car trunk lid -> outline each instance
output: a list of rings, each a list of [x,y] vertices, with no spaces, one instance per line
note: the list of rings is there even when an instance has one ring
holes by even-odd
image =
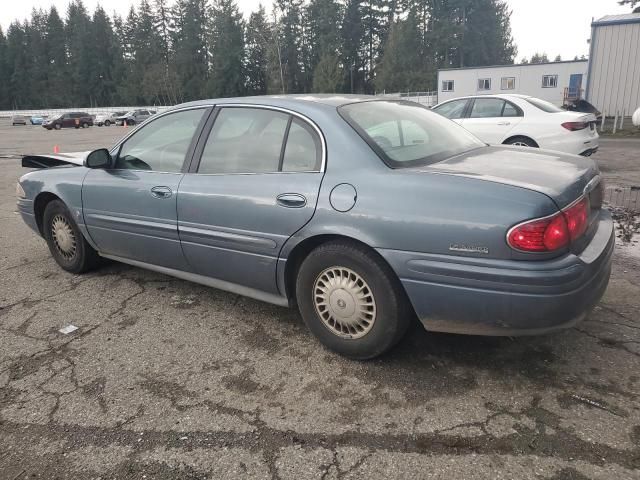
[[[564,208],[583,195],[588,184],[599,175],[598,167],[592,159],[551,151],[505,146],[497,146],[477,149],[428,166],[414,168],[426,172],[463,176],[525,188],[543,193],[553,199],[559,209]]]

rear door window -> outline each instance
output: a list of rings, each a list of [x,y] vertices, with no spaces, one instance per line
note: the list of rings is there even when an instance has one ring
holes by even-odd
[[[321,156],[321,145],[318,136],[308,124],[296,118],[293,118],[288,132],[281,170],[287,172],[293,172],[316,171],[320,170]]]
[[[505,102],[504,100],[491,98],[476,98],[471,111],[470,118],[490,118],[501,117]]]

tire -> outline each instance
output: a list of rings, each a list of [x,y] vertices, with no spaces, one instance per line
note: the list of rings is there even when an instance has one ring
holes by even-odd
[[[53,200],[46,206],[43,218],[43,228],[44,236],[53,257],[60,267],[69,272],[77,274],[85,272],[95,268],[99,264],[100,258],[96,251],[90,246],[79,229],[71,214],[63,202],[59,200]]]
[[[109,127],[111,123],[109,120],[107,120],[104,122],[104,126]]]
[[[60,130],[62,128],[60,124],[55,124],[54,128],[57,130]]]
[[[134,126],[136,124],[135,120],[128,120],[126,121],[128,126]]]
[[[535,148],[539,148],[539,146],[531,139],[527,137],[515,137],[504,143],[510,145],[518,146]]]
[[[81,125],[83,129],[85,129],[89,127],[88,123],[84,122],[85,123],[81,123],[83,124]]]
[[[336,241],[321,245],[307,256],[300,267],[296,281],[296,299],[304,322],[318,340],[326,347],[349,358],[360,360],[370,359],[382,354],[394,346],[404,335],[413,316],[406,296],[395,274],[386,263],[371,251],[353,242],[345,241]],[[358,310],[358,301],[361,306],[360,312],[366,312],[349,319],[335,314],[341,308],[346,313]],[[342,289],[329,283],[340,279],[345,282]],[[359,301],[351,292],[365,294]]]

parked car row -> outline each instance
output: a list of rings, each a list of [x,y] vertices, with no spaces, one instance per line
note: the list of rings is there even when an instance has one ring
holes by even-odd
[[[11,120],[12,126],[21,125],[26,125],[28,121],[33,125],[41,125],[48,130],[66,128],[87,128],[94,125],[100,126],[121,125],[125,124],[131,126],[142,123],[152,116],[156,114],[156,110],[140,109],[129,111],[122,111],[103,113],[92,115],[86,112],[68,112],[59,114],[52,117],[35,115],[30,117],[23,115],[12,115]]]

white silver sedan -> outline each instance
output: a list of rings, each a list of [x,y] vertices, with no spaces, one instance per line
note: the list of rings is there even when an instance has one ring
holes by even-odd
[[[596,152],[599,146],[599,136],[596,129],[597,120],[595,115],[566,111],[546,101],[534,97],[522,95],[481,95],[453,99],[437,105],[432,110],[458,123],[487,144],[506,144],[540,148],[587,156]]]

